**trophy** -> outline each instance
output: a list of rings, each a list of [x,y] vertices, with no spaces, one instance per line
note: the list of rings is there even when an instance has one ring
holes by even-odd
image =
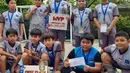
[[[41,64],[40,62],[39,67],[40,73],[44,73],[45,67],[45,65],[43,61],[41,61]]]

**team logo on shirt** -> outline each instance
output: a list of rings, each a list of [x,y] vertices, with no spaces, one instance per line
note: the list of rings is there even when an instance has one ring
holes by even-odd
[[[16,17],[19,17],[19,15],[16,15]]]
[[[42,9],[40,9],[40,12],[42,12]]]
[[[60,5],[63,6],[64,6],[64,4]]]
[[[109,8],[110,9],[112,9],[111,5]]]
[[[125,63],[128,64],[129,64],[129,60],[125,59]]]
[[[88,14],[86,11],[85,14]]]

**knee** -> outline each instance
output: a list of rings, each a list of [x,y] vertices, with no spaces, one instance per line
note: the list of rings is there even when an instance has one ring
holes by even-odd
[[[49,60],[48,54],[42,54],[41,57],[42,60]]]
[[[5,62],[6,60],[6,56],[2,55],[4,56],[0,56],[0,61]]]
[[[109,63],[111,60],[110,56],[106,53],[102,53],[101,55],[101,59],[103,63]]]
[[[28,56],[28,54],[27,53],[23,53],[22,56],[22,58],[27,58]]]

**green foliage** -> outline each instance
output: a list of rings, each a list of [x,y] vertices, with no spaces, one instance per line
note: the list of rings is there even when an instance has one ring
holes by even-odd
[[[33,0],[17,0],[17,5],[32,5],[33,4]]]
[[[130,16],[121,16],[120,14],[120,17],[116,26],[117,26],[117,30],[119,31],[122,30],[126,30],[124,29],[129,28],[130,30]]]

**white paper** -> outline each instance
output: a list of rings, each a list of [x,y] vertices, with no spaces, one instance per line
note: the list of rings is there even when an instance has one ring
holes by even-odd
[[[70,67],[78,66],[81,65],[85,65],[85,62],[84,57],[81,57],[77,58],[69,59]]]
[[[84,33],[83,29],[81,27],[79,33]]]
[[[100,32],[104,32],[103,33],[107,32],[107,24],[101,24]]]

